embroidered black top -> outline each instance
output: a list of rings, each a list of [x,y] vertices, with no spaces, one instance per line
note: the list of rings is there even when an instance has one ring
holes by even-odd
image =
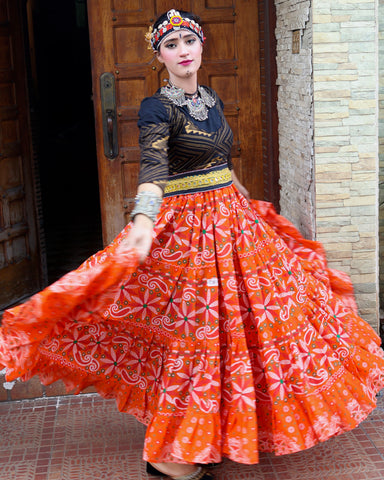
[[[189,115],[187,106],[179,107],[158,90],[152,97],[148,97],[143,100],[140,108],[138,125],[140,129],[139,141],[141,150],[141,159],[139,179],[139,184],[148,182],[156,184],[164,190],[169,176],[181,173],[227,164],[231,170],[232,165],[230,152],[233,140],[233,134],[224,116],[222,102],[214,91],[208,87],[204,87],[216,99],[216,103],[208,112],[208,118],[200,122]]]

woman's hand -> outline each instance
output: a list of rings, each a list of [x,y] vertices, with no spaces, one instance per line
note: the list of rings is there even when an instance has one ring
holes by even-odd
[[[241,184],[234,171],[235,170],[231,170],[231,174],[233,183],[240,193],[248,200],[250,200],[250,195],[247,189]]]
[[[120,247],[129,249],[134,248],[138,254],[140,263],[143,263],[148,255],[153,241],[153,222],[149,217],[144,214],[139,213],[134,216],[133,224],[126,238],[122,242]],[[161,199],[163,193],[160,187],[151,183],[144,183],[138,186],[138,193],[145,192],[151,192],[155,194]]]
[[[128,249],[133,248],[137,251],[139,258],[140,263],[143,263],[148,255],[152,244],[153,238],[153,223],[150,218],[143,214],[137,214],[134,218],[133,224],[126,238],[122,242],[119,248],[126,248]]]

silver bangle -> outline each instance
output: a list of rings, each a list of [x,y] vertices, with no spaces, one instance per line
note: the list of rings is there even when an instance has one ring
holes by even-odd
[[[162,202],[162,198],[153,192],[149,191],[144,191],[137,194],[135,198],[135,205],[131,213],[131,222],[137,214],[143,214],[148,217],[155,223],[157,215],[159,211]]]

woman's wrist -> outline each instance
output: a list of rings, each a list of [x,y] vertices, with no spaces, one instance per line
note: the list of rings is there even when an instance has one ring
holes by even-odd
[[[146,215],[142,213],[139,213],[135,215],[133,219],[133,223],[137,226],[145,228],[153,228],[154,221],[149,217]]]

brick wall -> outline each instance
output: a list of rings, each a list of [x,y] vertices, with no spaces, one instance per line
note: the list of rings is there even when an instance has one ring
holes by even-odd
[[[58,381],[48,386],[43,386],[40,382],[38,376],[33,377],[32,379],[26,382],[22,382],[18,380],[13,382],[6,382],[4,371],[0,371],[0,402],[5,401],[14,400],[29,399],[41,397],[46,397],[66,395],[67,393],[63,383]],[[94,387],[89,387],[81,393],[91,393],[95,392]]]
[[[316,192],[316,228],[317,238],[324,243],[331,265],[350,274],[353,282],[361,315],[376,328],[378,327],[378,133],[378,79],[377,62],[378,56],[377,1],[367,0],[314,0],[313,5],[313,42],[315,178]]]
[[[314,177],[313,170],[314,166],[313,149],[313,103],[312,80],[312,30],[310,1],[286,0],[275,0],[276,10],[277,67],[279,132],[280,170],[280,200],[281,214],[293,222],[307,238],[314,238],[315,234],[314,213]],[[300,53],[292,53],[292,38],[294,30],[299,30],[300,40]]]
[[[383,32],[380,38],[377,24],[380,17],[382,27],[384,14],[383,0],[275,0],[277,15],[277,41],[278,97],[281,201],[281,212],[294,223],[307,238],[316,238],[323,243],[327,252],[330,266],[351,274],[361,315],[377,330],[378,326],[378,174],[378,109],[379,101],[378,76],[379,40],[381,67],[383,74]],[[381,115],[381,148],[382,174],[384,182],[384,119]],[[294,30],[299,30],[301,42],[299,53],[294,53],[292,39]],[[382,108],[384,85],[381,77],[380,90]],[[384,232],[384,211],[382,211],[381,227]],[[383,239],[382,260],[384,271],[384,243]],[[384,272],[381,281],[384,288]]]

